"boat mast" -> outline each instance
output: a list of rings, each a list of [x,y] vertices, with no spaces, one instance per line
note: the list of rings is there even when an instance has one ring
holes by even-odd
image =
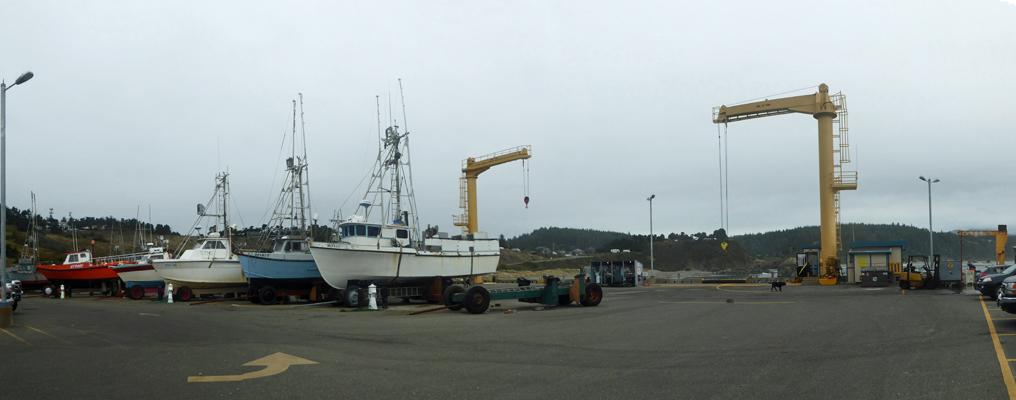
[[[221,219],[223,227],[226,231],[225,237],[231,242],[230,230],[228,224],[228,218],[227,214],[228,208],[228,179],[227,181],[228,171],[219,175],[219,182],[217,182],[217,192],[221,189],[222,208],[221,213],[218,215]]]
[[[33,263],[38,262],[38,230],[36,208],[36,197],[33,191],[31,193],[31,220],[29,226],[29,231],[26,237],[26,242],[24,246],[24,250],[21,258],[26,259],[30,258],[33,262]],[[28,257],[25,256],[27,253]]]
[[[307,157],[301,93],[300,100],[301,135],[297,137],[296,124],[297,101],[293,99],[293,126],[291,135],[291,156],[286,159],[286,175],[279,198],[275,204],[267,233],[263,233],[256,247],[263,247],[269,244],[274,237],[280,237],[284,235],[295,235],[301,237],[312,237],[312,233],[308,226],[308,217],[311,212]],[[297,148],[302,148],[303,154],[297,155]]]

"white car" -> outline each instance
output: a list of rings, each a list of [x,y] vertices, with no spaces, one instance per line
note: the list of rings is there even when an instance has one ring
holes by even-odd
[[[13,301],[13,310],[16,310],[18,303],[22,298],[23,292],[20,280],[7,280],[4,290],[4,298],[9,301]]]

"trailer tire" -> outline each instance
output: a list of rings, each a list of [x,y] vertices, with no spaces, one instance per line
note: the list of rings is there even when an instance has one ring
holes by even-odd
[[[326,292],[324,300],[333,302],[339,300],[340,298],[339,292],[338,289],[328,286],[328,288]]]
[[[490,294],[488,290],[481,286],[474,286],[465,292],[465,297],[462,304],[467,311],[473,314],[480,314],[485,312],[488,310],[490,303]]]
[[[164,299],[164,295],[165,291],[164,288],[160,287],[161,288],[158,288],[157,296],[157,300],[161,301],[162,300]]]
[[[274,287],[265,285],[261,288],[258,293],[257,297],[262,305],[271,305],[275,304],[278,300],[278,295],[277,291]]]
[[[571,302],[570,295],[568,294],[562,294],[564,295],[559,295],[558,305],[563,306],[570,305],[572,301]]]
[[[56,297],[57,295],[55,287],[52,285],[46,285],[42,290],[44,296],[49,296]]]
[[[600,285],[594,283],[586,286],[585,295],[583,299],[581,300],[581,304],[585,306],[597,306],[602,300],[603,293]]]
[[[142,286],[138,285],[134,285],[127,291],[127,297],[133,300],[138,300],[142,299],[145,295],[145,290]]]
[[[444,291],[442,297],[444,307],[445,306],[452,311],[457,311],[463,308],[463,303],[454,303],[452,299],[454,295],[465,292],[464,288],[460,286],[448,286]]]
[[[175,296],[177,300],[183,302],[187,302],[191,300],[194,296],[193,291],[187,286],[181,286],[177,291],[176,296]]]
[[[342,296],[343,300],[343,304],[347,307],[352,308],[361,308],[363,305],[363,299],[360,292],[360,287],[356,285],[349,285],[343,292]]]

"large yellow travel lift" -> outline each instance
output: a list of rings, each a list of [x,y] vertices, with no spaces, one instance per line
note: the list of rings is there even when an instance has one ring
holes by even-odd
[[[460,208],[466,209],[464,213],[458,216],[453,216],[453,225],[463,227],[463,234],[472,234],[478,232],[476,179],[482,173],[494,166],[517,160],[531,159],[532,150],[530,145],[524,145],[475,158],[467,158],[462,165],[462,176],[460,180]]]
[[[820,203],[821,207],[821,256],[822,276],[826,279],[839,276],[838,259],[838,252],[841,248],[839,230],[839,190],[857,190],[857,171],[842,171],[842,164],[850,162],[846,105],[844,95],[840,94],[830,95],[827,84],[820,84],[818,92],[814,94],[755,102],[730,106],[722,106],[713,108],[713,123],[724,124],[748,119],[795,113],[811,114],[818,122]],[[833,122],[838,122],[839,126],[838,132],[833,130]],[[834,158],[834,153],[839,153],[839,161]],[[834,147],[834,139],[838,140],[838,146]]]
[[[996,242],[996,265],[1005,265],[1005,247],[1008,239],[1007,226],[1005,225],[998,225],[998,230],[992,231],[957,231],[957,233],[960,237],[960,257],[962,262],[963,243],[962,236],[995,236]]]

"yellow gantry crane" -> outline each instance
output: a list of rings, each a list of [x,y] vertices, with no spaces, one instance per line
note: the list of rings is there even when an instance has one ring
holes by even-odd
[[[718,124],[791,113],[800,113],[812,115],[818,122],[818,128],[821,219],[821,254],[822,276],[827,277],[839,276],[838,259],[837,254],[841,247],[839,236],[839,190],[857,190],[857,171],[842,171],[842,164],[850,162],[847,130],[845,97],[841,94],[830,95],[828,86],[824,83],[819,86],[819,91],[814,94],[755,102],[730,106],[722,106],[713,108],[713,122]],[[834,131],[833,122],[838,116],[839,132]],[[838,148],[834,148],[834,139],[838,139],[839,144]],[[838,162],[834,157],[837,152],[840,156]]]
[[[494,166],[517,160],[531,159],[532,150],[530,145],[524,145],[475,158],[467,158],[462,165],[462,176],[460,180],[460,205],[465,211],[461,216],[453,216],[453,225],[463,227],[463,234],[472,234],[478,232],[477,211],[477,203],[476,180],[479,175]]]
[[[960,237],[961,241],[961,261],[962,259],[962,236],[995,236],[996,242],[996,265],[1005,265],[1005,247],[1008,239],[1007,226],[1005,225],[998,225],[998,230],[992,231],[957,231],[957,233]]]

